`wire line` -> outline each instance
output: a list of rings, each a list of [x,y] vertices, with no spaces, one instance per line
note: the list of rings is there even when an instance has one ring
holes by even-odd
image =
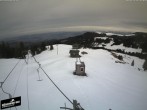
[[[21,59],[15,64],[15,65],[11,71],[9,73],[3,82],[3,85],[4,83],[13,71],[16,67],[20,61]]]
[[[15,65],[6,77],[3,82],[0,83],[2,83],[1,88],[3,92],[4,93],[8,95],[10,96],[8,97],[12,97],[10,93],[6,92],[3,87],[3,86],[5,82],[13,71],[21,60],[21,58]]]
[[[63,92],[55,83],[49,76],[41,66],[42,65],[38,63],[40,62],[37,62],[36,58],[33,56],[32,56],[36,62],[40,67],[43,72],[44,72],[47,77],[53,84],[59,91],[59,93],[60,91],[62,95],[73,105],[73,103]]]
[[[23,67],[23,66],[25,62],[22,64],[22,65],[19,76],[18,77],[14,91],[14,92],[12,96],[14,97],[18,84],[18,82],[22,73]]]
[[[29,98],[29,94],[28,91],[29,93],[28,88],[29,90],[28,85],[28,70],[29,58],[29,54],[28,57],[27,62],[28,60],[27,65],[27,98],[28,106],[28,110],[30,110]]]

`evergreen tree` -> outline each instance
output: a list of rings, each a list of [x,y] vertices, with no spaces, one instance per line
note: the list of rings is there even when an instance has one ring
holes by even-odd
[[[1,47],[1,52],[2,56],[1,54],[2,58],[6,58],[6,50],[5,52],[6,48],[5,42],[2,42]]]
[[[144,70],[147,70],[147,59],[146,59],[143,65]]]
[[[46,49],[45,46],[45,42],[42,42],[41,45],[41,51],[44,51]]]
[[[54,49],[52,44],[51,46],[50,44],[50,50],[53,50]]]
[[[23,42],[20,42],[19,47],[20,45],[20,49],[24,51],[25,47]]]
[[[118,55],[118,59],[121,60],[123,60],[123,57],[120,55]]]
[[[25,47],[23,42],[20,42],[19,45],[18,49],[19,47],[19,57],[23,58],[23,54],[25,50]]]
[[[134,59],[131,64],[131,66],[134,66]]]

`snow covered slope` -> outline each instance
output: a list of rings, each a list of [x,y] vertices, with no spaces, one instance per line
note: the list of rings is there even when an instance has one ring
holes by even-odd
[[[81,60],[85,62],[86,68],[86,72],[89,77],[83,76],[76,76],[72,74],[75,69],[75,64],[76,58],[69,58],[69,51],[72,47],[69,45],[58,45],[58,49],[59,51],[57,56],[56,45],[53,51],[47,50],[34,57],[41,63],[42,67],[47,73],[55,82],[59,87],[71,100],[76,99],[81,105],[85,110],[107,110],[111,108],[113,110],[147,110],[147,72],[143,71],[142,68],[144,61],[136,57],[120,54],[124,57],[124,61],[126,64],[119,63],[115,63],[118,59],[114,58],[111,53],[105,50],[80,49],[80,52],[85,51],[89,53],[85,55],[82,55]],[[67,106],[72,108],[72,106],[62,94],[58,91],[41,70],[39,70],[42,81],[38,81],[38,77],[37,70],[38,66],[34,60],[30,55],[29,57],[28,66],[22,59],[21,61],[4,84],[3,86],[5,90],[10,93],[14,96],[22,96],[22,105],[16,108],[19,110],[28,110],[28,106],[27,95],[29,96],[29,106],[30,110],[60,110],[60,107],[64,106],[65,102]],[[0,82],[2,82],[19,59],[0,59]],[[0,100],[6,99],[9,97],[3,93],[0,88]],[[134,67],[130,65],[133,59],[135,63]],[[14,107],[10,110],[16,110]],[[27,92],[27,84],[28,86],[28,95]],[[140,70],[139,72],[138,67]]]
[[[124,51],[125,52],[130,52],[141,53],[142,51],[142,49],[140,48],[136,49],[136,48],[129,47],[125,47],[122,42],[120,45],[113,45],[114,43],[114,39],[113,38],[105,37],[95,37],[94,41],[97,40],[106,40],[107,38],[111,39],[110,42],[111,43],[102,43],[94,42],[93,45],[95,47],[103,47],[107,49],[115,50],[119,49]]]

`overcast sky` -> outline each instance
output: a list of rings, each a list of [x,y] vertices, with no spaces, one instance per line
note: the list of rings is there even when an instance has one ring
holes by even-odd
[[[96,31],[101,31],[101,30],[105,31],[110,30],[115,31],[113,30],[120,31],[132,31],[130,32],[138,31],[147,32],[147,1],[145,0],[131,0],[76,0],[0,0],[0,38],[7,37],[17,36],[20,35],[36,33],[52,32],[57,31],[81,31],[85,30]]]

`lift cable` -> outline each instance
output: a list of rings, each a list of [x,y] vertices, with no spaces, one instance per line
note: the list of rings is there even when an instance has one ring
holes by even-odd
[[[55,83],[49,76],[41,66],[41,64],[39,64],[39,63],[34,56],[32,56],[36,62],[40,67],[40,69],[44,72],[47,77],[53,84],[61,93],[73,106],[73,103],[63,92]]]
[[[29,91],[28,84],[28,68],[29,60],[29,56],[28,54],[27,63],[27,98],[28,106],[28,110],[30,110],[29,98],[29,94],[28,91],[29,93],[28,89]]]
[[[23,66],[25,62],[22,64],[22,66],[18,77],[15,87],[14,92],[12,96],[14,97],[18,84],[18,82],[22,73],[23,67],[25,66]]]
[[[16,67],[21,60],[21,58],[15,65],[6,77],[2,83],[1,81],[1,88],[3,92],[4,93],[8,95],[10,97],[12,97],[10,93],[6,92],[3,87],[4,84],[10,75]]]
[[[61,93],[69,102],[79,110],[84,110],[79,104],[79,103],[76,104],[69,99],[64,93],[55,83],[45,71],[41,66],[41,65],[36,59],[34,56],[32,56],[37,64],[39,65],[40,69],[44,72],[47,77],[53,84]]]
[[[11,94],[7,92],[4,92],[6,91],[2,88],[4,87],[1,87],[3,93],[7,94],[9,97],[10,99],[11,95]]]
[[[21,60],[20,58],[19,60],[15,65],[11,71],[9,73],[3,82],[3,85],[4,83],[8,78],[13,71]]]

